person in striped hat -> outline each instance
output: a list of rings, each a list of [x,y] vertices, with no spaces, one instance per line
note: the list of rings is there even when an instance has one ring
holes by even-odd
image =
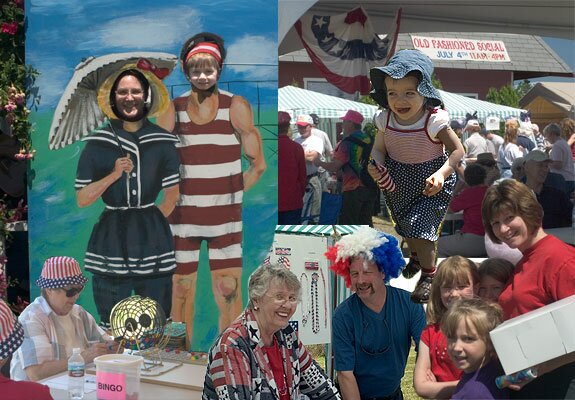
[[[178,149],[183,171],[180,187],[180,198],[173,213],[169,217],[174,239],[177,266],[172,282],[172,320],[186,322],[188,344],[192,339],[192,331],[197,275],[202,241],[206,240],[209,250],[209,263],[212,273],[212,285],[214,298],[219,310],[219,328],[222,332],[242,311],[241,277],[242,273],[242,205],[243,193],[259,181],[266,168],[259,131],[254,125],[252,107],[245,98],[222,90],[218,86],[226,54],[223,38],[213,33],[203,32],[193,36],[184,43],[180,55],[182,69],[191,86],[190,91],[172,101],[167,111],[158,117],[157,122],[160,126],[177,135],[181,141]],[[242,171],[242,148],[249,163],[249,169]]]
[[[118,347],[113,341],[97,324],[94,318],[86,310],[76,303],[87,282],[87,278],[83,275],[78,262],[72,257],[60,256],[47,258],[36,284],[42,293],[20,314],[19,321],[24,329],[24,338],[21,346],[13,355],[10,371],[12,378],[19,380],[28,380],[37,381],[67,370],[67,361],[72,353],[72,349],[77,347],[82,349],[82,355],[86,363],[91,363],[96,356],[115,352]]]
[[[4,301],[0,300],[0,368],[4,365],[23,342],[24,332],[23,328],[9,307]],[[11,379],[0,374],[0,392],[3,400],[13,400],[26,399],[45,400],[52,399],[50,392],[48,387],[34,382],[19,382]]]

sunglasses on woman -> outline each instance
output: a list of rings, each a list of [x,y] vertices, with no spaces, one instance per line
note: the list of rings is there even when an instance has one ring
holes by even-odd
[[[70,298],[75,296],[83,291],[84,287],[83,286],[81,287],[73,287],[68,289],[64,288],[58,288],[61,290],[65,292],[66,297]]]

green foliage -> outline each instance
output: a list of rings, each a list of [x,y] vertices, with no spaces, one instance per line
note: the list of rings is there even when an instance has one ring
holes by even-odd
[[[522,82],[517,85],[516,86],[516,90],[518,93],[520,97],[520,99],[528,92],[530,91],[533,86],[529,80],[523,80]]]
[[[522,96],[518,90],[511,85],[507,85],[500,88],[499,90],[495,88],[489,88],[486,96],[486,100],[492,103],[518,108],[519,106],[519,101]]]
[[[437,77],[435,73],[433,73],[431,77],[432,82],[433,86],[437,89],[441,89],[442,91],[443,87],[442,84],[438,77]]]
[[[30,92],[38,73],[33,67],[25,65],[25,16],[23,6],[23,0],[11,0],[2,5],[0,12],[0,115],[11,128],[13,135],[17,137],[22,146],[23,153],[30,153],[31,147],[29,134],[31,126],[28,121],[29,109],[26,103],[26,97],[33,108],[38,105],[39,99]]]

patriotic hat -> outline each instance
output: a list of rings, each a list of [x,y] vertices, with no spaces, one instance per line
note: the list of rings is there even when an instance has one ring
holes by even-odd
[[[56,257],[51,257],[46,260],[42,269],[40,278],[36,281],[36,285],[41,288],[59,288],[74,284],[81,285],[85,285],[87,281],[87,278],[83,276],[79,263],[74,258],[65,256],[60,256]]]
[[[379,270],[385,274],[385,279],[386,284],[392,278],[397,278],[405,265],[405,261],[398,245],[398,241],[395,237],[376,230],[367,226],[363,226],[353,233],[343,237],[333,246],[329,248],[325,255],[332,263],[330,267],[336,274],[343,277],[348,288],[351,286],[351,280],[349,272],[349,267],[353,258],[359,256],[363,256],[367,260],[375,262]]]
[[[23,327],[4,301],[0,300],[0,360],[6,359],[18,349],[23,341],[24,335]]]
[[[418,50],[402,50],[395,54],[388,62],[385,66],[372,68],[370,71],[370,78],[372,83],[373,89],[370,94],[375,101],[384,108],[389,108],[387,100],[387,94],[384,80],[388,76],[394,79],[400,79],[405,77],[409,72],[416,71],[421,75],[419,84],[417,88],[418,93],[429,101],[427,103],[433,107],[441,106],[442,102],[441,96],[438,90],[433,86],[431,78],[434,69],[432,61],[424,54]]]

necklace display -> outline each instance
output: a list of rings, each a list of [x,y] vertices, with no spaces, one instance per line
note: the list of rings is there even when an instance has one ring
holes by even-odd
[[[311,307],[312,332],[318,334],[320,327],[319,316],[318,285],[319,275],[317,272],[313,272],[311,278],[311,285],[310,294],[312,306]]]
[[[320,312],[320,302],[319,287],[320,275],[323,290],[324,328],[327,329],[327,304],[326,283],[323,271],[320,268],[319,273],[315,272],[311,273],[311,280],[305,271],[300,276],[300,280],[302,287],[301,291],[302,293],[301,307],[302,319],[301,318],[302,326],[304,327],[311,323],[311,329],[314,334],[318,334],[320,330],[320,321],[321,317]]]
[[[300,275],[300,280],[302,287],[301,312],[302,310],[302,326],[306,326],[309,320],[311,307],[310,301],[310,297],[307,293],[309,289],[309,278],[305,272]],[[304,300],[307,300],[307,304],[305,304]],[[305,299],[304,296],[302,296],[305,295]]]

